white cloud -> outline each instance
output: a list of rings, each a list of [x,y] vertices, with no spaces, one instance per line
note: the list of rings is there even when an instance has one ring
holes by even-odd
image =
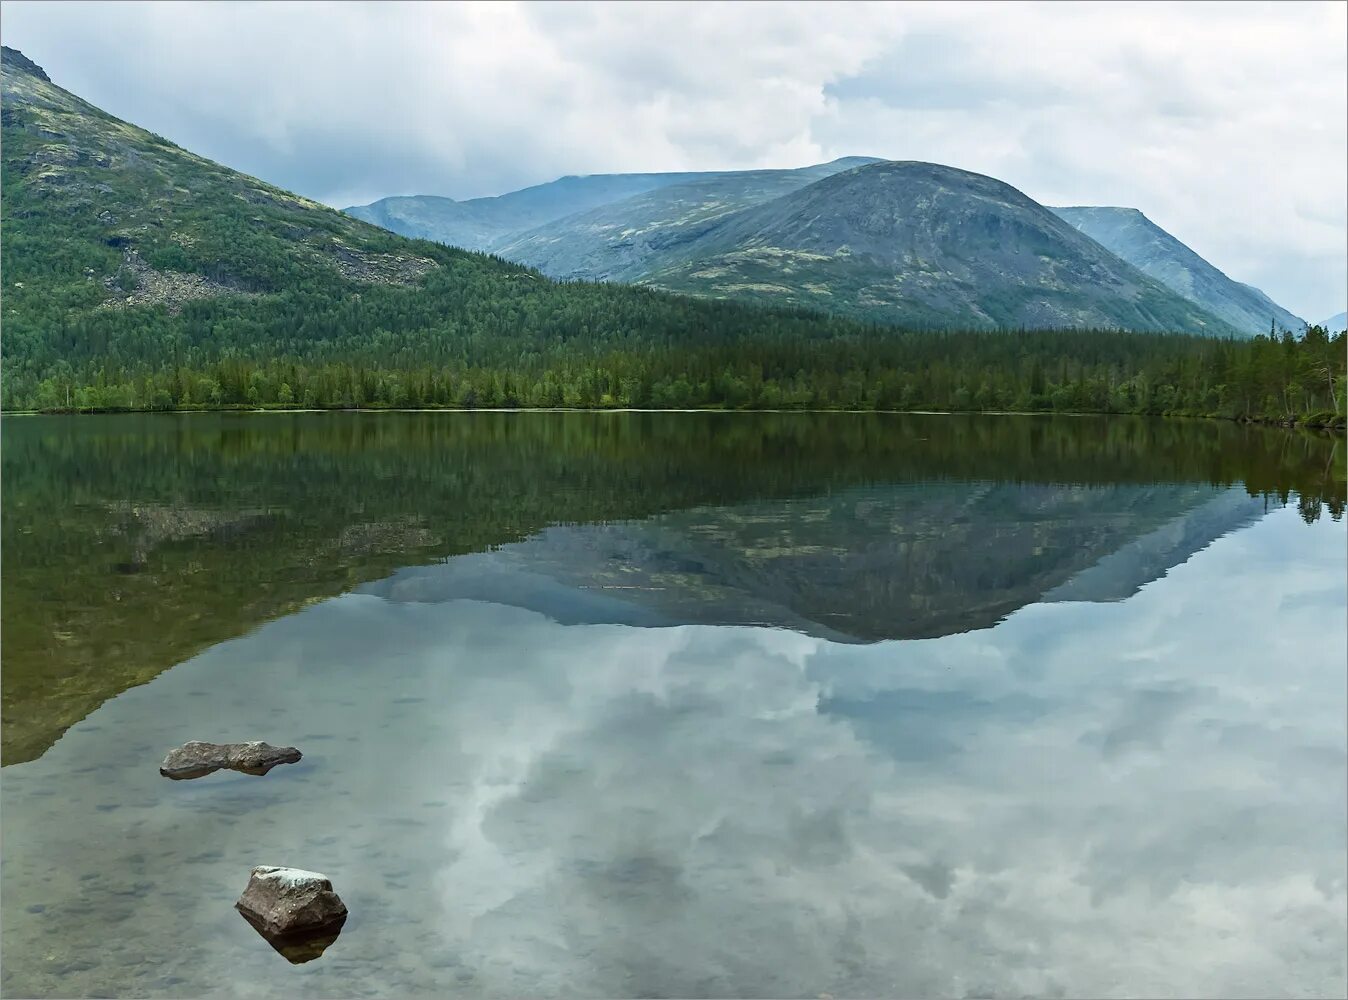
[[[854,153],[939,161],[999,176],[1047,204],[1132,204],[1236,278],[1258,285],[1283,304],[1313,320],[1341,310],[1348,299],[1348,9],[1342,4],[334,4],[40,4],[6,3],[4,35],[77,94],[207,155],[338,206],[394,193],[493,194],[571,173],[796,165]]]

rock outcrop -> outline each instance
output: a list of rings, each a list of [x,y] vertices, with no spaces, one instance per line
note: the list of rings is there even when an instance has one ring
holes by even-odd
[[[169,752],[160,767],[161,775],[176,780],[197,778],[221,769],[229,769],[252,775],[264,775],[276,765],[299,762],[303,754],[295,747],[276,747],[264,742],[252,742],[229,744],[216,744],[198,741],[190,741]]]
[[[103,279],[103,285],[112,296],[101,308],[116,309],[152,305],[165,305],[170,315],[178,315],[185,303],[225,295],[252,295],[256,293],[230,282],[207,277],[200,274],[153,268],[145,262],[134,248],[124,247],[122,265],[118,272]],[[123,240],[127,237],[113,236],[104,241],[112,245],[123,245],[114,241]]]
[[[43,81],[50,83],[50,79],[43,69],[18,50],[5,46],[0,48],[0,61],[8,68],[17,69],[30,74]]]
[[[249,883],[235,906],[248,922],[281,954],[295,965],[318,957],[336,938],[347,917],[347,908],[333,889],[331,881],[322,874],[298,869],[266,866],[252,868]]]

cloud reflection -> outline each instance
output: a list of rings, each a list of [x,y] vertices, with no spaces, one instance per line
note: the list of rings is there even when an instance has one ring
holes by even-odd
[[[285,845],[285,863],[311,864],[339,881],[353,917],[334,953],[288,982],[233,943],[174,966],[187,993],[213,974],[245,994],[468,990],[476,995],[785,996],[1242,996],[1342,994],[1345,972],[1345,602],[1342,523],[1303,524],[1289,508],[1220,541],[1123,602],[1032,604],[994,628],[940,639],[847,646],[791,632],[742,627],[562,626],[534,612],[471,601],[411,605],[358,594],[324,603],[221,647],[107,704],[38,761],[5,770],[7,852],[25,851],[28,869],[6,868],[6,915],[50,866],[111,828],[80,795],[36,809],[34,794],[95,747],[115,763],[89,782],[134,791],[119,739],[168,740],[212,720],[220,738],[284,724],[311,768],[297,781],[192,788],[117,819],[138,824],[134,853],[151,853],[160,884],[153,898],[132,903],[132,925],[202,927],[215,919],[212,899],[172,902],[188,879],[174,845],[215,843],[224,857],[202,869],[224,877],[251,852]],[[10,985],[42,984],[25,955],[33,925],[5,926]],[[133,845],[107,838],[96,865],[134,871]],[[55,916],[64,942],[93,932],[71,907]],[[211,809],[239,814],[252,802],[253,822],[220,826]],[[140,943],[119,929],[111,937],[133,951]],[[124,986],[106,965],[99,982]]]

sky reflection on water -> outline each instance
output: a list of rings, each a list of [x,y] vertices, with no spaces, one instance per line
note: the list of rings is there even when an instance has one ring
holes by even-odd
[[[217,647],[106,703],[40,758],[4,769],[5,995],[381,995],[462,992],[478,995],[931,996],[1334,996],[1345,992],[1345,711],[1344,523],[1304,524],[1290,507],[1224,537],[1123,601],[1028,604],[994,627],[939,638],[852,645],[782,629],[689,625],[657,629],[608,624],[562,625],[535,611],[478,601],[409,602],[356,593],[326,601]],[[353,914],[339,939],[320,960],[292,968],[265,946],[231,909],[252,864],[296,865],[328,873]],[[261,779],[223,773],[190,783],[167,783],[154,770],[164,749],[191,738],[295,743],[306,757]]]

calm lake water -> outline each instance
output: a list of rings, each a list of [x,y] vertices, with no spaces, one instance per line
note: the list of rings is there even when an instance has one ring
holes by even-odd
[[[1348,895],[1344,447],[1327,438],[1201,422],[962,416],[479,413],[17,417],[3,421],[2,982],[5,996],[1120,996],[1344,996]],[[254,864],[302,867],[328,874],[352,916],[319,959],[291,966],[232,909]],[[225,772],[182,783],[158,776],[163,753],[188,739],[296,744],[305,758],[260,778]]]

